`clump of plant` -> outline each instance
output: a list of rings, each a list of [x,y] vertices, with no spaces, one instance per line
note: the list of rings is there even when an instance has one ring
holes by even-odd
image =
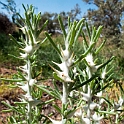
[[[108,60],[101,60],[97,57],[105,43],[104,40],[100,45],[96,47],[96,43],[97,43],[101,33],[102,27],[101,25],[97,30],[94,26],[90,29],[87,22],[83,19],[77,21],[71,22],[69,17],[68,22],[67,32],[64,26],[62,20],[60,16],[58,16],[59,23],[63,34],[63,44],[56,44],[49,33],[45,32],[46,38],[41,41],[37,40],[41,32],[47,24],[47,19],[41,28],[38,25],[41,18],[41,13],[35,15],[33,5],[27,7],[27,9],[23,6],[25,10],[25,18],[19,17],[23,20],[23,25],[21,29],[25,36],[26,37],[21,38],[21,42],[17,42],[15,38],[11,37],[18,45],[20,50],[20,56],[15,57],[24,61],[24,65],[18,67],[18,74],[15,75],[13,79],[7,79],[1,78],[1,80],[5,80],[15,82],[15,86],[21,88],[26,94],[20,94],[19,102],[15,102],[15,106],[2,102],[11,108],[5,111],[16,111],[9,119],[9,123],[15,124],[13,123],[34,124],[38,124],[42,123],[47,124],[100,124],[101,120],[106,119],[110,120],[112,124],[113,123],[120,123],[123,118],[123,106],[124,102],[123,97],[124,92],[122,87],[120,85],[121,94],[117,101],[109,99],[105,89],[112,86],[112,74],[113,69],[112,65],[113,57]],[[36,58],[38,54],[36,54],[39,47],[48,39],[56,51],[60,59],[58,62],[58,59],[53,61],[48,65],[54,70],[53,74],[54,80],[50,83],[53,83],[53,87],[49,87],[45,85],[42,82],[39,77],[40,73],[37,68],[41,68],[37,64]],[[54,108],[60,115],[60,119],[58,120],[52,118],[54,113],[50,113],[46,116],[42,111],[42,106],[45,105],[47,106],[50,102]],[[81,34],[83,38],[83,45],[78,47],[83,50],[77,54],[76,48],[77,40]],[[40,99],[42,98],[44,92],[52,97],[51,99],[44,102]],[[57,81],[61,82],[62,89],[57,85]],[[58,106],[55,101],[58,100],[62,104]],[[115,119],[111,121],[111,116],[114,115]]]

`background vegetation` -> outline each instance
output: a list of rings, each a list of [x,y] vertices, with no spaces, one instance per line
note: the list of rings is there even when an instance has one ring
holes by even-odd
[[[85,2],[88,4],[95,4],[98,8],[95,10],[91,8],[88,11],[87,15],[81,17],[90,22],[90,26],[95,25],[97,29],[100,25],[103,25],[103,30],[100,42],[102,39],[106,39],[106,43],[102,51],[99,55],[100,56],[104,56],[106,60],[110,58],[114,55],[116,58],[113,65],[114,67],[114,72],[115,72],[112,78],[114,79],[115,84],[119,82],[123,82],[124,73],[124,52],[123,54],[124,45],[123,22],[123,17],[124,5],[123,0],[84,0],[81,2]],[[21,42],[20,36],[23,37],[23,35],[18,24],[19,21],[21,24],[21,21],[17,15],[18,15],[15,7],[16,5],[14,1],[13,0],[9,0],[7,5],[1,2],[0,2],[3,6],[9,13],[12,12],[12,23],[9,19],[6,14],[0,13],[0,63],[1,67],[7,65],[4,63],[13,63],[13,66],[20,63],[19,62],[16,58],[14,60],[12,57],[13,54],[18,56],[19,52],[16,45],[10,39],[9,34],[11,34],[19,41],[17,42]],[[37,62],[37,66],[43,67],[42,68],[42,70],[37,70],[42,72],[42,76],[43,80],[47,76],[51,77],[51,69],[48,64],[49,63],[50,64],[52,59],[54,61],[59,61],[59,59],[57,55],[56,57],[56,52],[53,48],[49,42],[43,44],[37,52],[39,56],[36,56]],[[48,24],[44,31],[49,31],[47,32],[51,33],[53,39],[54,39],[55,43],[61,43],[62,41],[62,35],[57,17],[58,13],[50,13],[46,12],[41,15],[41,20],[40,24],[41,26],[46,22],[44,21],[48,20]],[[81,14],[81,10],[78,4],[77,4],[74,9],[70,10],[70,12],[62,12],[58,14],[62,17],[62,21],[65,23],[63,24],[66,30],[68,15],[73,23],[74,20],[80,20],[76,17],[80,14]],[[45,38],[44,33],[41,33],[40,36],[39,40],[41,40]],[[77,51],[77,57],[79,52],[80,54],[81,49],[76,49],[76,46],[74,50],[75,51]],[[78,41],[78,42],[82,43],[83,39],[81,35]],[[7,8],[9,7],[10,9]]]
[[[95,24],[96,28],[101,25],[103,25],[103,30],[101,38],[106,38],[107,40],[102,54],[108,58],[109,58],[114,55],[115,57],[116,55],[115,68],[117,72],[118,78],[118,79],[123,78],[123,74],[124,66],[123,61],[124,55],[123,51],[124,45],[123,20],[124,14],[123,16],[124,8],[124,1],[122,0],[82,0],[82,2],[86,2],[88,4],[92,4],[96,5],[96,9],[90,8],[89,9],[87,15],[81,17],[86,19],[91,25],[91,26]],[[17,15],[18,12],[16,8],[16,3],[12,0],[7,0],[8,4],[4,4],[4,3],[0,1],[0,5],[1,3],[3,5],[3,9],[7,9],[8,13],[12,13],[12,23],[9,19],[4,13],[0,13],[0,59],[0,63],[6,62],[11,60],[11,57],[7,54],[12,54],[16,51],[17,56],[19,54],[17,49],[16,48],[16,44],[13,44],[10,39],[8,35],[11,34],[19,40],[19,36],[21,36],[22,35],[19,29],[19,26],[17,22],[21,23],[21,21]],[[57,17],[58,13],[50,13],[46,12],[41,15],[42,19],[40,23],[41,27],[46,20],[48,20],[48,24],[45,30],[52,34],[56,42],[61,42],[62,38],[58,20]],[[59,14],[62,18],[63,23],[64,21],[64,26],[66,29],[68,19],[68,15],[70,17],[71,21],[76,20],[78,21],[78,15],[82,15],[80,7],[77,3],[74,8],[68,12],[60,12]],[[55,52],[52,47],[48,44],[45,44],[43,49],[44,49],[44,53],[41,54],[39,50],[39,53],[41,58],[36,58],[39,59],[39,60],[44,57],[44,55],[48,56],[44,58],[44,59],[45,60],[38,64],[44,67],[48,66],[45,64],[50,60],[49,57],[54,59],[54,52]],[[45,52],[47,47],[47,51],[53,52],[52,56],[49,56],[49,52]],[[44,38],[44,34],[41,34],[41,35],[39,40]],[[18,60],[17,62],[15,58],[13,63],[18,63]],[[82,38],[78,40],[82,41]]]

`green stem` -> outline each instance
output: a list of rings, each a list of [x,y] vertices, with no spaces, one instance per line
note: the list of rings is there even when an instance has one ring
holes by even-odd
[[[31,113],[31,106],[29,102],[27,106],[28,108],[28,120],[29,124],[33,123],[32,122]]]

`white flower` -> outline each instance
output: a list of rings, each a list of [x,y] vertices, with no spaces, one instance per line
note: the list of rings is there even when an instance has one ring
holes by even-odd
[[[96,122],[101,120],[102,118],[103,120],[103,116],[98,115],[100,114],[97,115],[96,111],[92,117],[95,122],[96,120]]]
[[[102,98],[101,98],[99,103],[102,104],[105,100]]]
[[[74,62],[74,53],[72,53],[72,55],[70,57],[67,61],[67,66],[70,67]]]
[[[72,70],[75,75],[77,71],[75,66],[73,70]]]
[[[93,61],[93,57],[92,54],[88,54],[85,58],[90,67],[94,67],[95,65]]]
[[[102,80],[103,79],[105,79],[106,73],[106,66],[101,75]]]
[[[52,63],[56,64],[63,72],[68,73],[68,68],[65,61],[63,62],[60,64],[59,64],[55,62]]]
[[[56,72],[57,76],[61,78],[63,81],[68,82],[73,82],[73,79],[72,81],[68,74],[68,72],[61,72],[57,70],[51,66],[52,69]]]
[[[120,106],[121,105],[115,102],[113,108],[114,106],[114,110],[118,110]]]
[[[22,50],[26,53],[28,54],[31,53],[31,52],[33,49],[32,45],[27,46],[29,45],[27,45],[24,49],[20,49]]]
[[[63,81],[68,82],[73,82],[73,80],[71,80],[71,79],[68,74],[67,74],[63,72],[59,72],[59,70],[57,74]]]
[[[23,26],[25,27],[19,28],[22,30],[23,34],[26,34],[25,30],[26,31],[27,30],[27,26]]]
[[[33,100],[32,96],[27,93],[24,95],[21,96],[24,97],[25,100],[28,101],[33,101]]]
[[[99,68],[99,64],[97,67],[93,61],[93,57],[92,54],[88,54],[85,58],[92,72],[92,73],[97,71],[97,69]],[[88,73],[88,69],[87,67],[87,71]]]
[[[83,106],[83,109],[86,113],[88,109],[88,105],[84,105],[86,106]]]
[[[98,97],[102,97],[102,91],[98,92],[96,96]]]
[[[37,82],[36,79],[32,79],[29,81],[29,85],[32,86]]]
[[[69,50],[67,49],[63,50],[65,51],[61,50],[63,51],[61,52],[64,59],[65,60],[69,59],[70,55]]]
[[[52,122],[54,124],[63,124],[63,122],[62,121],[58,121],[54,120],[53,119],[48,117]]]
[[[28,55],[27,53],[23,54],[24,53],[20,53],[21,56],[19,57],[26,59]]]
[[[86,124],[90,124],[90,120],[91,119],[87,118],[82,117],[83,122]]]
[[[90,97],[91,98],[90,94],[86,93],[88,94],[82,92],[81,93],[83,96],[83,100],[88,101],[89,101]]]
[[[90,104],[90,110],[94,110],[95,108],[99,106],[99,105],[93,102],[91,103]]]
[[[28,91],[28,84],[23,84],[25,85],[19,86],[18,87],[22,89],[26,92]]]
[[[81,118],[82,114],[82,109],[80,108],[74,113],[74,117],[75,115],[76,117]]]
[[[28,72],[27,68],[27,64],[23,66],[18,67],[20,68],[19,69],[26,73]]]
[[[124,103],[124,99],[122,99],[121,96],[118,102],[120,105],[121,107]]]

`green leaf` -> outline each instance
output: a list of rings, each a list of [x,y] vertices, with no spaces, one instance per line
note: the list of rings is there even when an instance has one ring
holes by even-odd
[[[90,52],[93,47],[95,43],[92,43],[85,53],[80,56],[71,66],[73,66],[77,64],[78,62],[82,61],[83,58],[87,56],[86,55]]]
[[[56,112],[57,110],[59,114],[62,114],[61,109],[60,107],[54,104],[53,103],[53,106],[56,110]]]
[[[89,27],[87,22],[85,23],[86,27],[86,30],[88,34],[89,39],[91,40],[91,35]]]
[[[83,31],[82,30],[82,35],[84,40],[83,40],[86,46],[87,49],[88,47],[88,43],[86,39],[86,37]]]
[[[29,102],[14,102],[14,104],[20,105],[24,105],[28,103]]]
[[[98,54],[101,49],[102,49],[106,42],[106,40],[104,40],[100,46],[96,49],[95,54]]]
[[[2,110],[2,112],[12,112],[14,110],[10,109],[6,109],[8,110]]]
[[[37,38],[43,30],[47,25],[48,24],[48,20],[46,20],[46,21],[42,26],[37,32]]]
[[[77,24],[75,28],[76,32],[77,31],[81,28],[82,28],[82,25],[84,25],[84,18],[82,18]]]
[[[108,114],[112,115],[116,115],[116,112],[114,112],[102,111],[98,110],[99,113]]]
[[[109,103],[110,106],[113,106],[113,104],[107,99],[103,97],[102,98],[108,103]]]
[[[74,117],[74,113],[79,109],[79,107],[77,108],[73,108],[73,109],[68,111],[66,116],[68,119],[72,117],[73,115]]]
[[[45,33],[46,37],[48,38],[50,42],[53,46],[60,56],[61,56],[61,53],[57,46],[52,39],[50,35],[46,32]]]
[[[96,75],[93,76],[89,79],[78,85],[72,88],[70,91],[75,90],[76,90],[81,87],[85,85],[93,80],[98,76]]]
[[[14,58],[19,60],[23,60],[23,58],[15,56],[16,55],[8,54],[10,56]]]
[[[29,15],[27,15],[27,12],[25,12],[26,22],[29,29],[33,32],[32,24],[31,23],[29,17]]]
[[[91,42],[94,42],[94,38],[96,34],[96,28],[94,27],[93,26],[92,31],[91,40],[90,38]]]
[[[64,81],[59,77],[58,76],[54,71],[53,74],[54,79],[61,81]]]
[[[74,42],[76,42],[78,38],[81,33],[84,23],[83,24],[84,19],[82,19],[76,26],[76,31],[77,31],[76,35],[74,39]]]
[[[18,113],[22,114],[24,113],[22,113],[17,109],[13,106],[10,106],[12,105],[5,103],[7,102],[2,101],[1,103],[2,103],[8,107],[12,110]]]
[[[59,95],[55,93],[53,89],[52,88],[50,92],[50,89],[47,88],[42,85],[43,86],[39,86],[35,84],[35,86],[43,91],[57,99],[61,98],[59,97],[61,96],[57,96]],[[52,92],[52,90],[53,90],[53,91]]]
[[[96,32],[96,35],[93,40],[95,43],[100,36],[103,26],[99,26]]]
[[[98,71],[99,70],[104,67],[116,57],[112,56],[108,61],[98,67]]]
[[[63,32],[64,40],[66,39],[66,34],[65,27],[64,26],[60,15],[58,15],[58,19],[62,32]]]
[[[70,30],[71,30],[70,33],[69,46],[69,48],[71,48],[74,42],[75,34],[76,33],[75,29],[75,25],[73,24]]]
[[[123,92],[124,95],[124,90],[121,84],[119,82],[118,84],[120,88],[121,92]]]
[[[28,30],[29,37],[29,41],[31,41],[31,45],[33,46],[34,44],[34,42],[33,39],[34,41],[33,36],[33,32],[32,34],[31,30]]]
[[[12,82],[20,82],[25,80],[19,79],[12,79],[0,78],[0,80]]]
[[[9,35],[11,40],[15,42],[19,47],[23,47],[22,46],[10,33]]]

